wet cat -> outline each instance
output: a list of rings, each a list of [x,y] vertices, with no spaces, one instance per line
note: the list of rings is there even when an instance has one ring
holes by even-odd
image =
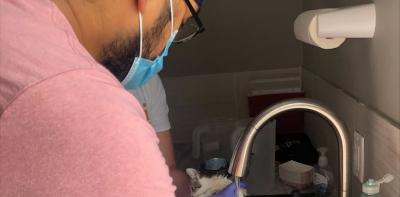
[[[231,180],[225,176],[221,175],[217,175],[207,176],[202,174],[198,171],[192,168],[186,168],[186,173],[190,178],[192,197],[209,197],[218,192],[222,190],[227,186],[232,183],[232,180]],[[240,189],[240,196],[238,197],[244,197],[245,191],[245,189]]]

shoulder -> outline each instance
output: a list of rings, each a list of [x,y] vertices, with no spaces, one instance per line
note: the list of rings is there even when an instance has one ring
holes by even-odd
[[[130,92],[138,99],[143,103],[156,102],[158,101],[156,100],[164,99],[165,97],[165,90],[159,75],[156,75],[150,79],[147,83],[140,87],[136,89],[132,90],[127,90]]]
[[[149,80],[142,88],[148,90],[150,92],[157,92],[161,90],[165,90],[164,89],[161,79],[158,74],[156,75]]]
[[[35,110],[51,110],[52,113],[60,113],[59,110],[64,110],[65,113],[72,113],[69,115],[82,116],[98,116],[105,117],[101,113],[119,112],[119,115],[129,115],[144,118],[144,114],[138,102],[127,92],[123,88],[111,74],[97,69],[79,69],[57,75],[42,81],[27,88],[16,97],[9,105],[6,110],[11,107],[25,104],[30,101],[35,103]]]
[[[29,184],[34,188],[44,188],[43,192],[53,194],[57,196],[61,195],[57,182],[72,187],[62,188],[73,194],[81,192],[88,196],[99,196],[92,192],[91,188],[99,188],[98,192],[107,195],[116,194],[137,196],[142,194],[146,196],[173,196],[172,182],[168,175],[168,170],[158,148],[156,135],[145,119],[144,113],[139,104],[121,85],[111,79],[109,75],[95,70],[82,70],[64,74],[42,82],[27,90],[15,100],[0,117],[0,130],[13,132],[2,132],[4,138],[0,139],[4,152],[3,156],[11,163],[24,163],[34,167],[31,173],[26,174],[26,180],[38,180]],[[0,168],[11,184],[18,187],[28,183],[18,182],[13,175],[21,172],[20,168],[11,166],[7,169]],[[66,166],[74,166],[74,168],[60,168],[60,158],[69,158],[64,161]],[[29,159],[46,157],[46,164],[41,160]],[[148,171],[142,167],[147,166]],[[34,147],[27,150],[26,147]]]

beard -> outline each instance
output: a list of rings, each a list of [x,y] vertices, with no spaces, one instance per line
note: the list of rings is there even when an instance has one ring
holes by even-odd
[[[100,63],[104,66],[121,82],[126,76],[131,68],[133,62],[135,58],[139,56],[140,46],[140,38],[138,33],[135,35],[129,36],[125,36],[119,35],[113,40],[107,44],[103,46],[102,50]],[[144,32],[143,38],[143,42],[142,57],[150,59],[154,59],[150,56],[151,52],[158,46],[160,40],[162,40],[164,34],[164,30],[170,19],[171,14],[169,6],[165,6],[162,12],[152,27],[146,32]]]

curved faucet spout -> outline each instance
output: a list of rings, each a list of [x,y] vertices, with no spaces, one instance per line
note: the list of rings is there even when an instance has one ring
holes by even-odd
[[[229,173],[237,177],[244,177],[249,157],[256,134],[263,125],[281,113],[294,110],[303,110],[313,112],[319,115],[328,121],[334,129],[335,129],[339,144],[340,180],[340,197],[349,197],[350,181],[349,177],[350,175],[349,146],[346,129],[341,122],[332,111],[325,107],[317,101],[309,99],[293,99],[279,103],[265,110],[253,120],[246,130],[246,131],[241,137],[236,146],[230,162]]]

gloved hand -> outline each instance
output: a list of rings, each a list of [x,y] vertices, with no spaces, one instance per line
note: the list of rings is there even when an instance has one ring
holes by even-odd
[[[235,196],[236,194],[236,187],[235,183],[231,183],[222,190],[216,194],[211,197],[237,197]],[[239,187],[241,188],[245,188],[245,184],[242,182],[240,182]]]

